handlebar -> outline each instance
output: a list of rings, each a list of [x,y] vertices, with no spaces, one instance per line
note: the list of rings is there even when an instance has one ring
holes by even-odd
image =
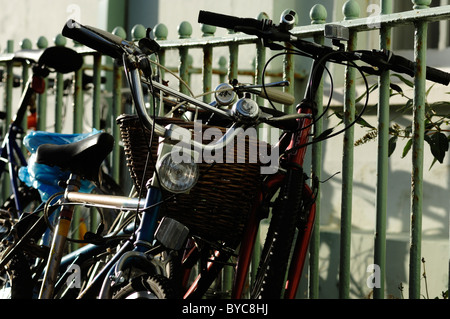
[[[245,126],[250,123],[239,123],[234,115],[165,86],[150,80],[151,70],[148,60],[148,49],[136,45],[108,32],[89,26],[84,26],[73,20],[68,20],[63,29],[62,34],[91,48],[116,59],[123,59],[124,64],[137,112],[146,127],[160,136],[167,138],[173,138],[176,134],[172,131],[175,127],[165,128],[159,125],[147,114],[142,92],[141,81],[147,79],[157,89],[181,99],[201,108],[234,121],[233,129],[228,130],[222,141],[216,145],[193,145],[207,150],[212,147],[224,147],[223,141],[228,141],[237,132],[236,128]],[[415,68],[415,63],[399,56],[394,55],[388,51],[365,51],[345,52],[341,48],[336,49],[303,40],[296,36],[291,34],[295,13],[291,12],[284,14],[278,25],[268,19],[260,20],[249,18],[240,18],[200,10],[198,22],[210,25],[227,28],[257,36],[264,40],[264,45],[271,47],[275,41],[289,41],[293,46],[317,60],[329,54],[337,54],[329,56],[336,59],[349,60],[361,60],[373,66],[404,73],[414,76]],[[447,85],[450,83],[450,74],[427,66],[427,79]],[[275,126],[289,123],[299,118],[287,116],[278,121],[274,118],[262,117],[253,120],[252,124],[263,122],[269,123]],[[271,94],[266,90],[259,90],[259,95],[270,98],[274,96],[289,104],[290,100],[283,100],[287,97],[282,94]],[[144,78],[141,78],[140,69],[144,72]]]
[[[147,114],[141,82],[140,69],[148,68],[143,72],[151,70],[148,63],[144,63],[148,58],[146,54],[136,45],[110,33],[90,26],[84,26],[73,20],[69,20],[65,25],[63,29],[62,34],[67,37],[79,42],[99,52],[110,56],[116,59],[123,59],[125,70],[137,113],[142,120],[145,127],[152,131],[153,129],[157,135],[166,138],[170,141],[175,142],[185,142],[188,138],[192,147],[199,149],[213,150],[221,148],[227,145],[242,129],[236,124],[226,132],[222,139],[212,144],[204,145],[190,139],[190,132],[175,125],[171,125],[166,128],[158,124]],[[155,88],[202,108],[228,118],[233,119],[229,113],[163,85],[157,82],[150,82]]]
[[[236,31],[240,28],[253,28],[257,30],[263,30],[265,26],[266,20],[259,20],[251,18],[240,18],[232,16],[200,10],[198,20],[199,23],[230,29]]]
[[[62,35],[79,42],[101,53],[116,59],[120,59],[124,51],[122,46],[130,44],[116,35],[115,35],[93,27],[82,25],[74,20],[68,20],[62,31]]]
[[[260,20],[249,18],[241,18],[205,11],[200,11],[198,18],[198,22],[214,26],[227,28],[242,32],[251,35],[255,35],[267,41],[288,41],[297,48],[302,51],[315,57],[334,52],[341,52],[329,47],[302,40],[289,32],[289,22],[293,18],[289,16],[294,13],[288,13],[282,17],[280,24],[276,25],[270,20],[266,19]],[[395,72],[407,74],[414,77],[415,73],[416,63],[401,56],[395,55],[389,51],[372,50],[374,51],[359,51],[360,56],[349,57],[352,59],[359,59],[371,65],[379,68],[391,70]],[[441,70],[427,66],[426,69],[426,78],[431,81],[445,85],[450,84],[450,74]],[[351,54],[353,52],[344,52]],[[270,46],[270,42],[266,43]]]
[[[386,68],[395,72],[402,73],[406,74],[414,78],[415,73],[416,63],[401,56],[395,54],[390,51],[377,51],[361,51],[361,60],[378,67],[382,69],[386,69]],[[426,68],[426,78],[431,81],[442,84],[447,86],[450,82],[450,74],[444,71],[428,66]]]

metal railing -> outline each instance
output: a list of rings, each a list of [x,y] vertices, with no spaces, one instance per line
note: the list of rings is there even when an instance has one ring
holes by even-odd
[[[423,187],[424,127],[426,83],[424,68],[427,62],[427,27],[430,22],[450,19],[450,6],[429,8],[430,1],[413,1],[414,6],[410,12],[392,13],[393,0],[381,0],[381,14],[375,17],[359,18],[360,10],[356,1],[350,0],[345,3],[343,10],[345,20],[338,22],[350,29],[349,49],[355,48],[361,33],[378,29],[380,33],[379,46],[383,49],[391,49],[391,29],[406,24],[415,26],[414,44],[417,67],[414,83],[412,163],[411,180],[411,207],[409,279],[409,298],[420,298]],[[173,68],[189,84],[192,73],[202,74],[202,88],[204,92],[212,91],[212,76],[219,76],[221,82],[246,74],[252,76],[257,84],[261,82],[264,65],[267,59],[266,50],[255,37],[239,34],[216,37],[214,27],[202,26],[203,38],[191,39],[192,26],[186,21],[179,26],[179,38],[175,40],[168,39],[167,28],[161,23],[152,30],[162,49],[159,53],[159,63],[165,65],[167,51],[178,51],[180,64]],[[386,240],[386,219],[388,184],[388,172],[390,73],[385,71],[379,78],[378,121],[378,146],[376,200],[376,212],[374,262],[381,269],[380,278],[381,287],[374,289],[374,298],[385,298]],[[83,111],[92,107],[92,127],[100,128],[101,97],[102,93],[101,74],[109,74],[111,94],[111,113],[108,121],[115,123],[114,119],[124,111],[124,91],[120,66],[104,66],[101,55],[79,46],[78,51],[88,57],[92,57],[92,63],[84,66],[93,71],[92,105],[84,105],[82,82],[83,70],[74,74],[73,107],[73,132],[82,132]],[[342,186],[339,283],[339,298],[350,298],[350,245],[352,230],[352,199],[354,127],[345,131],[342,155]],[[309,298],[318,298],[319,294],[320,200],[319,196],[317,203],[317,219],[310,249],[309,282]],[[304,38],[312,38],[319,43],[324,43],[323,33],[327,15],[326,8],[319,4],[311,8],[311,25],[294,27],[292,32]],[[4,109],[9,119],[12,113],[13,77],[14,70],[19,69],[23,79],[27,74],[27,66],[13,64],[5,54],[1,54],[4,72]],[[355,117],[355,70],[347,67],[345,75],[344,123],[351,123]],[[238,70],[239,47],[250,44],[255,46],[256,55],[254,68],[249,70]],[[63,84],[62,75],[57,75],[55,85],[55,118],[54,131],[59,132],[62,128],[60,117],[63,100],[62,88]],[[293,84],[286,89],[289,93],[295,92],[295,62],[293,56],[285,56],[282,70],[277,75]],[[46,129],[47,112],[51,111],[48,95],[42,94],[38,98],[37,129]],[[312,173],[320,179],[322,164],[322,145],[318,143],[312,147]],[[118,180],[120,176],[120,148],[118,143],[111,158],[113,176]],[[218,47],[228,48],[228,66],[225,58],[221,58],[219,67],[213,67],[213,49]],[[201,68],[194,68],[188,52],[193,49],[202,49],[203,59]],[[133,28],[133,41],[145,36],[145,28],[139,25]],[[121,136],[116,125],[111,125],[109,129],[118,142]],[[48,44],[44,37],[38,40],[38,48],[45,48]],[[64,38],[57,36],[54,45],[67,45]],[[125,38],[124,28],[117,27],[114,33]],[[323,102],[320,96],[317,102],[319,115],[323,110]],[[319,122],[315,131],[318,136],[322,132],[323,124]],[[21,43],[23,48],[30,48],[30,42],[26,40]],[[8,44],[9,53],[13,52],[11,40]],[[180,84],[180,89],[185,93],[186,87]],[[211,97],[205,96],[204,101],[209,102]],[[4,184],[1,195],[6,196]]]

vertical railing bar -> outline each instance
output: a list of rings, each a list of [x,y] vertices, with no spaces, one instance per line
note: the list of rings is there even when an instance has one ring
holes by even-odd
[[[153,30],[156,41],[160,43],[167,39],[168,31],[167,27],[163,23],[158,23]],[[165,66],[166,51],[162,46],[159,51],[153,56],[156,62],[158,62],[161,66]],[[164,103],[162,103],[162,99],[155,97],[154,99],[158,106],[157,108],[158,112],[158,116],[163,116],[165,113],[164,107]],[[165,80],[165,71],[162,67],[156,66],[155,67],[156,74],[159,76],[160,81]],[[153,99],[151,99],[150,103],[153,103]]]
[[[229,55],[228,78],[229,82],[230,80],[237,79],[238,75],[238,58],[239,46],[234,43],[229,45]],[[223,281],[224,291],[231,291],[233,278],[233,269],[229,266],[225,266],[223,272]]]
[[[212,92],[212,77],[213,69],[212,65],[213,61],[213,46],[203,46],[203,71],[202,69],[203,76],[203,93]],[[209,37],[214,35],[216,28],[208,25],[202,25],[203,37]],[[210,103],[212,99],[210,94],[203,95],[203,101],[206,103]]]
[[[294,68],[295,68],[294,58],[294,54],[287,54],[284,56],[283,63],[284,64],[283,71],[283,80],[288,81],[289,81],[290,85],[285,87],[284,88],[284,92],[291,94],[293,94],[294,90],[295,72]],[[283,110],[285,113],[292,114],[294,111],[294,105],[283,105]],[[293,49],[292,45],[288,43],[287,42],[285,46],[289,49]]]
[[[82,76],[83,72],[82,68],[75,72],[74,85],[74,102],[73,109],[74,107],[73,116],[73,133],[82,133],[83,127],[83,118],[84,108],[82,86]]]
[[[113,73],[112,112],[113,122],[119,116],[121,112],[122,98],[122,68],[114,61]],[[111,160],[112,176],[115,181],[119,181],[120,177],[120,146],[116,142],[112,151]],[[118,125],[115,125],[115,122],[114,122],[111,129],[114,140],[118,141],[121,138],[120,133],[120,129]]]
[[[179,76],[184,82],[189,84],[189,77],[190,79],[189,71],[189,60],[188,56],[189,48],[181,46],[178,48],[179,52],[180,61],[179,70]],[[192,27],[190,23],[185,21],[179,25],[178,29],[179,39],[189,39],[192,34]],[[188,88],[184,84],[180,82],[180,86],[179,88],[182,93],[186,94],[190,94]]]
[[[258,39],[255,44],[256,53],[254,71],[255,69],[254,84],[261,84],[264,76],[263,72],[266,61],[266,49],[262,41]],[[253,287],[256,277],[257,271],[261,256],[261,246],[260,237],[261,231],[259,227],[256,237],[253,250],[250,273],[250,282]],[[264,136],[259,136],[260,139],[270,141],[271,129],[267,126],[263,124],[259,127],[264,129],[262,130]],[[264,106],[264,98],[257,96],[256,101],[260,106]],[[258,17],[259,21],[260,20],[268,18],[267,13],[261,12]]]
[[[347,129],[344,133],[343,146],[342,175],[341,227],[340,252],[339,287],[339,297],[345,299],[349,299],[350,283],[350,270],[351,248],[352,203],[353,173],[354,137],[354,126]],[[344,126],[348,126],[355,120],[355,102],[356,70],[352,67],[346,66],[345,80],[344,121]],[[346,19],[356,18],[353,14],[357,11],[359,16],[359,6],[357,2],[350,0],[345,5],[343,10]],[[357,47],[357,32],[351,29],[350,34],[350,38],[348,42],[348,50],[353,52]]]
[[[264,75],[263,72],[265,64],[266,58],[266,50],[262,42],[257,40],[256,45],[255,73],[254,80],[256,84],[261,84]],[[260,229],[258,231],[256,238],[257,239],[254,245],[251,266],[250,280],[252,284],[254,283],[256,276],[261,254]],[[268,142],[270,140],[271,129],[263,124],[261,127],[264,127],[263,134],[267,136],[259,137],[262,139],[266,138]],[[258,96],[256,100],[259,105],[264,105],[264,98]]]
[[[266,50],[261,40],[258,40],[256,44],[256,58],[255,63],[256,61],[255,70],[255,83],[258,84],[262,84],[262,80],[264,75],[263,72],[265,64],[266,58]],[[258,96],[256,100],[259,105],[263,105],[264,103],[264,98]]]
[[[188,65],[188,49],[180,46],[179,50],[180,62],[179,71],[179,75],[182,80],[187,83],[189,82]],[[180,92],[185,93],[183,94],[188,94],[188,90],[184,84],[180,82],[180,86],[179,88]]]
[[[213,50],[211,46],[207,46],[203,48],[203,92],[211,92],[212,90],[212,68]],[[203,100],[206,104],[211,102],[211,94],[207,94],[203,96]]]
[[[48,78],[44,78],[45,87],[45,91],[42,93],[38,95],[37,116],[37,130],[44,131],[46,130],[47,126],[47,94],[48,82],[49,84]],[[47,48],[48,44],[47,40],[44,36],[40,36],[37,42],[37,45],[39,49],[43,49]]]
[[[386,221],[388,185],[388,152],[389,136],[390,78],[390,72],[386,69],[379,78],[379,91],[378,114],[378,143],[377,182],[376,205],[376,220],[374,250],[374,264],[378,266],[380,270],[379,282],[380,286],[375,288],[373,292],[374,298],[379,299],[383,299],[384,295],[386,271]],[[391,44],[391,27],[387,25],[382,25],[380,31],[380,49],[390,50]],[[387,14],[392,13],[392,0],[381,0],[382,9],[382,14]]]
[[[228,76],[228,80],[230,81],[237,78],[238,76],[238,59],[239,45],[235,43],[233,43],[229,45],[229,57]],[[229,33],[232,33],[231,29]]]
[[[92,124],[92,128],[100,129],[101,111],[101,61],[102,57],[101,54],[94,53],[93,56],[93,95]]]
[[[56,82],[55,103],[55,121],[54,130],[57,134],[62,132],[62,121],[63,117],[62,113],[63,107],[64,81],[63,74],[61,73],[57,73],[56,76]]]
[[[319,259],[320,237],[320,194],[321,192],[320,183],[318,183],[317,190],[317,196],[315,200],[316,208],[314,227],[311,237],[309,263],[309,299],[319,299]],[[312,158],[311,162],[312,176],[320,181],[322,170],[322,143],[314,143],[312,146]],[[310,14],[311,20],[311,24],[322,24],[326,22],[327,13],[325,7],[322,5],[315,5],[311,10]],[[323,78],[318,87],[315,101],[318,115],[323,114]],[[319,119],[314,126],[314,135],[317,137],[323,132],[323,120]],[[316,35],[313,42],[323,45],[324,43],[324,35]]]
[[[39,94],[38,97],[37,118],[37,130],[44,131],[46,130],[47,114],[47,90],[43,91],[45,92]],[[43,80],[45,84],[46,89],[48,86],[48,79],[46,78]]]
[[[426,99],[425,95],[426,89],[426,59],[428,22],[422,20],[415,22],[414,51],[414,55],[416,66],[414,81],[413,120],[412,164],[411,191],[410,259],[409,288],[409,299],[420,299],[421,261],[422,219],[423,189],[424,141],[425,107]],[[428,6],[415,5],[414,9],[427,8]],[[412,1],[415,3],[420,3],[420,1]]]
[[[8,127],[8,123],[12,118],[12,99],[14,74],[13,71],[13,62],[11,61],[6,64],[6,84],[5,107],[6,116],[5,125],[5,131]],[[12,40],[8,40],[7,43],[7,52],[9,53],[13,53],[14,51],[14,41]]]
[[[114,60],[113,64],[112,77],[112,107],[111,114],[112,118],[111,131],[115,141],[119,141],[121,138],[119,125],[117,125],[116,120],[119,115],[123,112],[122,105],[122,98],[123,100],[122,91],[123,67],[120,65],[122,61]],[[121,154],[121,149],[119,143],[115,143],[112,153],[110,156],[111,171],[111,175],[116,182],[120,182]],[[113,29],[112,33],[121,38],[126,39],[127,35],[125,29],[118,26]]]
[[[55,107],[54,114],[55,118],[54,131],[57,133],[61,133],[62,131],[63,112],[64,84],[64,75],[61,73],[57,73],[56,76],[55,103]],[[66,38],[59,34],[56,37],[54,41],[55,45],[60,46],[65,46],[67,41]]]
[[[13,62],[11,61],[6,63],[6,80],[4,102],[4,108],[6,115],[3,125],[3,132],[7,132],[9,123],[12,118],[12,107],[13,85],[14,76],[13,69]],[[3,174],[2,179],[2,189],[1,187],[2,195],[2,199],[6,199],[9,195],[11,191],[11,187],[9,179],[7,174]],[[7,43],[6,53],[14,53],[14,40],[8,40]]]
[[[30,68],[29,67],[28,62],[23,62],[22,65],[22,84],[21,89],[22,87],[22,92],[25,90],[28,82]],[[21,49],[31,49],[32,47],[31,41],[28,39],[24,39],[21,45]],[[22,124],[22,128],[26,131],[28,127],[28,118],[26,115],[23,117]],[[25,155],[27,151],[25,146],[23,144],[22,146],[22,150]]]

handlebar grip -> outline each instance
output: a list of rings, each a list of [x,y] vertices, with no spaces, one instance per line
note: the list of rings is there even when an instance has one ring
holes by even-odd
[[[240,18],[232,16],[206,11],[201,10],[199,13],[198,20],[199,23],[225,28],[234,30],[237,26],[241,27],[245,27],[254,28],[259,30],[263,30],[264,24],[263,20],[259,20],[251,18]]]
[[[415,68],[415,62],[414,62],[401,56],[393,55],[389,61],[392,66],[390,69],[408,74],[411,76],[414,76]],[[447,85],[450,83],[450,74],[444,71],[431,67],[426,66],[426,79],[440,84]]]
[[[265,88],[265,91],[263,88],[261,91],[260,96],[268,99],[275,102],[287,105],[291,105],[295,102],[295,98],[291,94],[272,88]]]
[[[74,20],[69,20],[65,25],[62,31],[62,35],[69,38],[74,40],[95,50],[103,54],[111,56],[113,58],[121,58],[123,51],[121,46],[123,41],[120,37],[99,29],[89,26],[84,26]]]
[[[447,86],[450,82],[450,74],[444,71],[431,67],[427,67],[426,74],[427,79],[431,81],[439,83]]]

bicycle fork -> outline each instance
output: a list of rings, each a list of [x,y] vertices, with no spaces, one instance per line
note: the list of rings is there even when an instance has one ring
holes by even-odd
[[[55,229],[45,272],[39,296],[39,299],[49,299],[53,298],[54,289],[59,272],[59,268],[65,247],[66,240],[69,232],[74,209],[74,205],[63,205],[60,212],[57,226]],[[69,178],[67,188],[66,186],[66,191],[71,192],[77,192],[80,188],[80,183],[79,178],[72,173]]]

